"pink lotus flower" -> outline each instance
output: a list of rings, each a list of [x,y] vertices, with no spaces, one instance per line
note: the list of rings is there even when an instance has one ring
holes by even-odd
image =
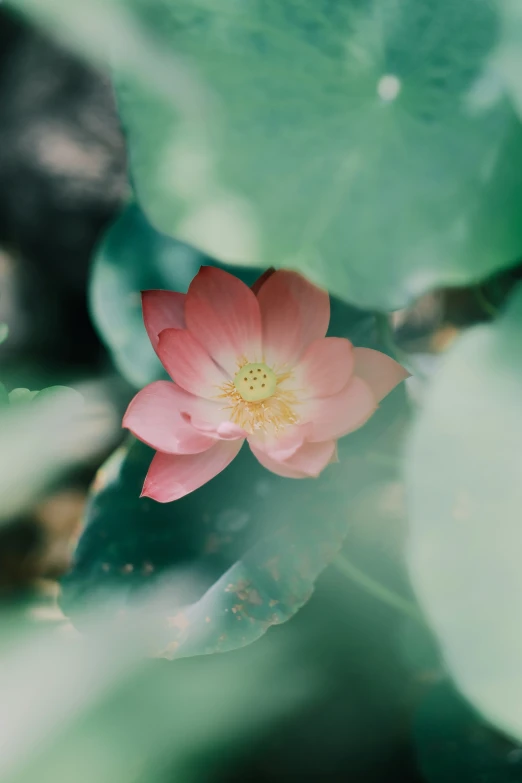
[[[139,439],[156,450],[141,493],[162,503],[178,499],[198,488],[222,471],[235,457],[246,439],[257,460],[273,473],[290,478],[317,477],[328,464],[336,460],[336,440],[362,426],[376,410],[379,401],[409,375],[402,366],[384,354],[367,348],[354,348],[347,338],[325,337],[330,317],[329,295],[293,271],[266,272],[251,289],[234,276],[218,268],[202,267],[185,294],[156,290],[143,292],[143,316],[149,338],[172,381],[155,381],[138,393],[129,405],[122,424]]]

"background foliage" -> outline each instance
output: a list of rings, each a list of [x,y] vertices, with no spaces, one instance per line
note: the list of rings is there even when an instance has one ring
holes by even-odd
[[[251,0],[90,0],[12,0],[0,16],[0,316],[1,401],[0,418],[0,622],[0,774],[6,781],[125,780],[402,780],[435,783],[522,780],[521,641],[517,616],[520,581],[520,474],[522,179],[522,10],[517,0]],[[341,461],[316,481],[291,482],[267,473],[244,450],[229,469],[195,493],[166,507],[137,497],[152,453],[118,431],[122,411],[133,392],[163,372],[142,327],[139,292],[143,287],[185,290],[202,262],[224,266],[250,284],[267,265],[297,269],[328,289],[332,298],[331,334],[386,351],[405,363],[415,376],[386,400],[368,426],[340,443]]]

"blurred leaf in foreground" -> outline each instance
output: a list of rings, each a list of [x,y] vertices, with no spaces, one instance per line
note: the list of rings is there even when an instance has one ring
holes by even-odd
[[[37,391],[32,391],[26,388],[16,388],[9,392],[8,398],[11,405],[23,402],[29,402],[40,393]]]
[[[491,722],[510,735],[522,740],[522,628],[516,610],[522,593],[522,542],[520,512],[522,505],[522,288],[518,288],[499,322],[473,328],[456,342],[445,358],[426,395],[425,403],[414,426],[407,453],[406,477],[411,533],[409,548],[410,569],[417,594],[437,636],[452,676],[463,693]]]
[[[26,389],[15,389],[8,394],[3,387],[3,402],[0,407],[0,524],[11,519],[31,505],[42,491],[63,472],[105,446],[112,435],[112,428],[104,423],[98,428],[82,395],[73,389],[65,386],[53,386],[37,392]]]
[[[36,497],[48,481],[55,477],[68,463],[70,450],[79,434],[78,427],[83,407],[83,399],[75,390],[64,387],[56,387],[36,394],[32,399],[29,390],[16,390],[9,395],[9,405],[0,409],[0,520],[9,518]]]
[[[25,783],[36,779],[42,783],[126,783],[131,780],[147,783],[208,781],[212,769],[238,745],[256,736],[263,727],[286,716],[314,692],[317,684],[304,674],[291,671],[292,643],[275,643],[241,660],[227,655],[170,664],[144,660],[148,613],[154,614],[156,597],[153,592],[124,633],[115,633],[111,623],[91,617],[84,621],[90,632],[83,639],[66,633],[64,628],[3,637],[0,652],[0,779],[6,783]]]

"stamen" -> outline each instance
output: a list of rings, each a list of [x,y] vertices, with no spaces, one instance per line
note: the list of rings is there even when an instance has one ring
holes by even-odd
[[[283,390],[280,384],[289,377],[289,372],[278,376],[266,365],[253,365],[249,367],[247,363],[240,368],[234,380],[228,382],[221,387],[222,393],[219,398],[228,401],[225,407],[230,413],[230,421],[236,424],[249,433],[260,431],[278,433],[290,425],[295,424],[300,420],[295,411],[298,400],[293,392]],[[256,370],[259,376],[251,377]]]

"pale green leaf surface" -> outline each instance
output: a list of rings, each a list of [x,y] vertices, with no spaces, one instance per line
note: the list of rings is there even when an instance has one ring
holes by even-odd
[[[100,64],[113,60],[123,122],[127,132],[132,179],[138,196],[155,227],[202,250],[221,261],[265,267],[271,265],[298,268],[336,295],[362,307],[396,308],[432,287],[474,282],[516,262],[522,253],[522,130],[511,102],[519,107],[517,79],[519,56],[514,29],[517,18],[516,0],[349,0],[222,1],[218,4],[202,0],[92,0],[88,7],[79,0],[12,0],[13,7],[36,20],[70,47]]]
[[[213,766],[232,744],[249,742],[261,731],[303,704],[318,686],[313,677],[291,667],[297,640],[277,641],[241,660],[224,656],[177,663],[175,667],[146,659],[148,618],[156,612],[161,590],[151,592],[125,631],[95,613],[83,620],[89,631],[83,638],[63,625],[7,634],[3,626],[0,651],[0,777],[3,783],[69,783],[127,783],[131,781],[159,783],[169,780],[191,783],[207,780]]]
[[[63,472],[78,461],[78,452],[89,439],[92,422],[86,422],[83,397],[74,389],[62,386],[53,386],[38,392],[32,392],[27,389],[14,389],[0,409],[0,524],[8,521],[31,505],[43,490]]]
[[[119,104],[128,139],[131,168],[137,193],[150,219],[158,228],[226,262],[296,267],[340,296],[362,307],[395,308],[433,286],[474,281],[514,262],[522,250],[522,130],[500,83],[492,90],[491,60],[500,24],[497,3],[478,0],[442,0],[395,2],[304,2],[300,0],[241,3],[225,0],[218,5],[202,0],[135,1],[132,5],[145,28],[180,58],[193,81],[191,96],[172,100],[150,82],[117,70]]]
[[[441,645],[448,667],[459,688],[489,720],[516,738],[522,739],[522,633],[518,610],[522,588],[522,448],[522,290],[517,290],[507,311],[497,323],[472,329],[453,346],[433,381],[415,425],[407,453],[406,472],[411,528],[409,559],[414,586]]]

